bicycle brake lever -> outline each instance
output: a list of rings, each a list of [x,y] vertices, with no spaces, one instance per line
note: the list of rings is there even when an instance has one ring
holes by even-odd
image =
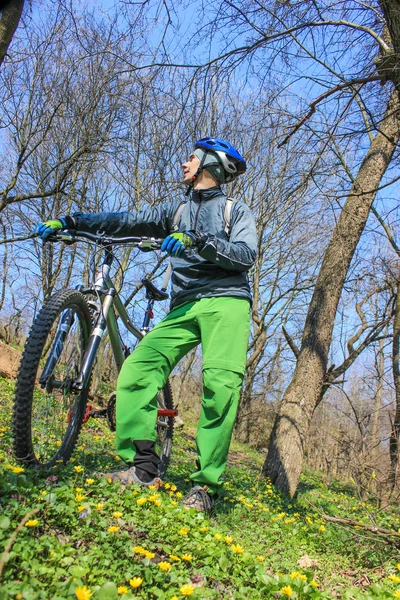
[[[76,243],[77,239],[75,237],[72,232],[68,233],[59,233],[53,234],[48,237],[46,241],[49,242],[59,242],[61,241],[68,245],[70,245]]]
[[[156,239],[154,238],[144,238],[138,243],[138,247],[140,248],[147,249],[159,249],[160,245]]]

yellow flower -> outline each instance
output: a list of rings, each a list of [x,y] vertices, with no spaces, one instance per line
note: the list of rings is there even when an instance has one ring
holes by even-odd
[[[174,555],[170,555],[170,557],[169,558],[174,561],[179,562],[180,562],[181,559],[178,556]]]
[[[141,552],[146,558],[151,559],[155,557],[155,555],[154,553],[147,550],[144,550]]]
[[[239,545],[232,544],[231,546],[231,550],[235,553],[243,553],[244,551],[244,549]]]
[[[181,498],[183,494],[180,492],[176,492],[176,496],[177,498]]]
[[[169,483],[165,483],[164,488],[167,490],[171,488],[171,484]]]
[[[293,590],[289,584],[288,586],[283,587],[280,591],[282,595],[291,596],[293,594]]]
[[[189,531],[190,530],[186,528],[182,528],[179,530],[179,534],[183,535],[187,535]]]
[[[142,584],[143,580],[141,577],[135,577],[131,579],[130,580],[130,586],[133,588],[137,588]]]
[[[262,556],[258,556],[256,557],[259,562],[263,562],[265,559],[266,558]]]
[[[148,497],[148,501],[150,502],[154,502],[159,498],[160,494],[154,494],[149,496]]]
[[[224,539],[227,544],[231,544],[233,542],[233,538],[230,536],[225,536]]]
[[[84,512],[86,509],[87,508],[83,505],[79,505],[78,507],[78,511],[80,512]]]
[[[78,487],[74,489],[76,490],[75,491],[78,493],[79,493],[83,492],[83,488]]]
[[[315,588],[319,587],[319,583],[317,583],[313,578],[310,582],[310,585]]]
[[[221,540],[222,536],[222,535],[218,533],[217,532],[214,536],[217,541]]]
[[[78,465],[76,466],[74,466],[74,470],[78,473],[82,472],[84,470],[82,466]],[[81,599],[84,600],[86,599]]]
[[[146,551],[142,548],[144,547],[134,546],[136,547],[132,547],[134,548],[132,549],[134,553],[139,554],[144,554],[142,553]]]
[[[88,478],[87,477],[86,482],[88,485],[92,485],[95,481],[94,479]],[[125,586],[121,586],[119,587],[123,587]]]
[[[100,511],[104,508],[104,504],[100,503],[99,502],[96,506],[96,510]]]
[[[144,505],[146,503],[147,499],[144,497],[137,499],[137,504],[140,506]]]
[[[189,596],[193,594],[195,590],[194,586],[187,584],[188,585],[183,585],[180,589],[180,593],[184,596]]]
[[[177,505],[177,501],[176,500],[172,500],[171,503],[172,506],[176,506]]]
[[[84,586],[80,586],[75,589],[75,593],[78,600],[89,600],[92,595],[92,593],[88,587]]]
[[[24,468],[20,467],[12,467],[12,471],[16,474],[19,474],[24,472]]]
[[[400,598],[400,590],[396,590],[392,595],[394,595],[392,596],[398,599]]]
[[[299,577],[300,580],[303,581],[307,581],[307,576],[303,574],[300,574]]]
[[[154,502],[155,505],[159,507],[160,505],[161,507],[162,503],[161,499],[156,499]]]
[[[38,525],[38,520],[36,519],[32,519],[34,520],[29,520],[25,523],[25,527],[34,527]]]
[[[161,570],[165,571],[169,571],[171,568],[171,564],[169,562],[163,561],[159,563],[158,562],[158,566]]]
[[[199,532],[203,532],[202,533],[207,531],[208,529],[209,528],[204,526],[200,528],[199,527]]]
[[[81,502],[84,498],[84,495],[82,494],[76,494],[76,500],[77,502]]]
[[[122,594],[126,594],[128,592],[128,588],[125,586],[119,586],[118,589],[118,593],[122,595]]]
[[[289,575],[291,579],[295,579],[301,574],[298,572],[291,572],[293,573],[289,573],[291,574]]]
[[[319,528],[320,531],[322,532],[326,531],[326,527],[323,525],[322,524]]]
[[[117,519],[121,518],[122,517],[122,513],[121,512],[117,512],[117,511],[113,513],[113,517]]]
[[[190,562],[192,559],[192,555],[190,554],[182,554],[182,560]]]
[[[396,568],[398,570],[400,570],[400,563],[397,563]]]
[[[171,491],[175,492],[177,490],[177,486],[176,485],[172,485],[171,487]]]
[[[178,596],[174,595],[170,600],[179,600]]]
[[[389,575],[388,578],[389,579],[394,582],[399,583],[400,581],[400,577],[396,575],[392,574],[393,575]]]
[[[117,526],[112,526],[108,528],[108,533],[115,533],[119,531],[119,527]]]

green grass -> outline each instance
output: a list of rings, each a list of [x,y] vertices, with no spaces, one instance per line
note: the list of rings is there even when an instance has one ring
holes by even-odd
[[[113,436],[102,422],[93,419],[85,427],[72,462],[67,467],[59,466],[46,473],[19,470],[11,454],[10,412],[12,401],[12,385],[0,379],[0,546],[9,545],[0,579],[0,598],[46,599],[73,598],[100,600],[137,598],[148,599],[216,598],[253,599],[272,598],[400,598],[399,551],[362,529],[344,528],[324,521],[322,514],[348,517],[369,524],[373,514],[377,525],[397,531],[400,525],[398,511],[375,512],[374,505],[359,501],[350,486],[337,482],[326,487],[318,475],[304,474],[297,497],[293,500],[282,497],[267,480],[260,477],[263,456],[239,444],[232,444],[224,497],[218,500],[215,515],[210,518],[181,507],[181,498],[190,488],[188,476],[194,468],[195,456],[194,428],[188,424],[175,436],[174,453],[165,488],[159,492],[132,487],[127,489],[97,477],[94,473],[122,466],[115,456]],[[17,528],[30,513],[28,522]]]

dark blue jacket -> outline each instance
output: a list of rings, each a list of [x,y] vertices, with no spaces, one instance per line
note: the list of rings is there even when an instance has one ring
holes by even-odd
[[[255,261],[257,250],[257,239],[255,223],[252,213],[244,202],[237,200],[233,203],[231,213],[229,239],[225,231],[225,216],[226,196],[219,186],[203,190],[195,190],[187,201],[180,217],[178,231],[193,231],[204,235],[205,242],[201,250],[193,249],[187,250],[182,258],[172,257],[172,281],[171,308],[188,301],[207,297],[226,296],[248,298],[251,302],[251,295],[247,272]],[[74,215],[78,229],[95,233],[100,230],[114,236],[149,236],[163,238],[174,231],[174,217],[181,200],[176,200],[134,213],[128,212],[114,213],[78,214]]]

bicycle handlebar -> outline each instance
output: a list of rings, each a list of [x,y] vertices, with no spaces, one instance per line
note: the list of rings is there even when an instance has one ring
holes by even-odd
[[[109,236],[103,233],[94,234],[87,232],[71,230],[66,230],[61,233],[56,233],[48,237],[47,241],[62,241],[66,243],[75,243],[79,240],[76,238],[83,238],[102,246],[119,245],[125,245],[130,244],[140,248],[159,249],[163,241],[163,238],[143,237],[126,236],[126,237],[118,237]]]

